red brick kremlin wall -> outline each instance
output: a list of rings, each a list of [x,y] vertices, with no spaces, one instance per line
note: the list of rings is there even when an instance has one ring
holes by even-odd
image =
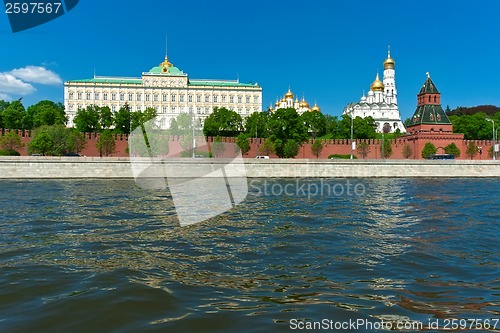
[[[449,138],[429,135],[428,137],[423,136],[417,139],[412,135],[392,140],[392,154],[389,159],[404,159],[402,151],[405,144],[409,144],[413,153],[410,159],[421,159],[421,152],[426,142],[432,142],[438,149],[437,153],[444,153],[444,147],[453,142],[457,145],[461,152],[459,159],[467,159],[465,152],[470,141],[459,139],[453,135]],[[332,154],[351,154],[351,144],[349,139],[336,139],[334,140],[323,140],[323,149],[319,157],[321,159],[325,159]],[[87,146],[80,154],[83,156],[99,156],[99,152],[95,146],[100,134],[90,133],[86,133],[87,142]],[[116,151],[110,156],[119,157],[127,157],[126,148],[128,144],[128,139],[126,135],[115,135],[116,145]],[[370,145],[370,152],[365,159],[380,159],[381,155],[380,148],[381,140],[370,139],[372,140],[358,140],[357,144],[364,141]],[[478,147],[482,147],[483,153],[475,155],[474,160],[489,159],[488,155],[488,151],[493,144],[492,140],[473,140]],[[258,155],[263,155],[257,151],[264,139],[250,139],[250,151],[242,157],[252,158]],[[301,147],[296,158],[306,158],[315,159],[316,157],[311,150],[312,139]],[[19,150],[22,156],[28,156],[27,147],[31,139],[29,131],[18,131],[21,141],[25,143],[25,147]],[[182,150],[178,137],[170,137],[170,156],[178,155]],[[223,142],[235,142],[237,138],[224,138]],[[208,151],[209,147],[199,148],[199,151]],[[353,154],[360,159],[362,158],[356,150]],[[270,158],[277,158],[274,154]],[[214,138],[209,138],[210,143]],[[9,130],[4,130],[5,134]]]

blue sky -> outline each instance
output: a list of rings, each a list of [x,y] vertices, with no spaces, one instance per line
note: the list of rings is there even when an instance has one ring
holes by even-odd
[[[416,94],[425,80],[427,70],[441,92],[443,107],[470,106],[484,104],[500,105],[500,25],[497,20],[500,7],[499,1],[350,1],[203,1],[172,1],[158,0],[128,1],[108,0],[104,1],[82,0],[75,8],[62,17],[41,26],[15,34],[11,32],[7,16],[2,9],[0,16],[0,35],[2,47],[0,54],[0,97],[23,98],[26,106],[46,98],[63,102],[63,81],[93,77],[94,67],[98,75],[139,77],[141,73],[162,62],[165,52],[165,34],[168,33],[169,59],[192,78],[235,79],[239,76],[241,82],[258,82],[263,88],[263,107],[267,106],[285,93],[289,85],[295,94],[304,95],[311,105],[315,100],[325,113],[339,116],[347,103],[359,100],[363,90],[367,91],[378,70],[382,74],[382,64],[387,54],[387,46],[391,44],[391,53],[396,62],[396,80],[400,109],[403,119],[412,115],[416,105]]]

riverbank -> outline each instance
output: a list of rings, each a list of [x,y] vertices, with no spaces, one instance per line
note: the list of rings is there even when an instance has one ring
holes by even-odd
[[[250,178],[289,178],[306,177],[329,178],[401,178],[426,177],[447,178],[451,177],[464,178],[500,177],[500,161],[484,160],[449,160],[339,160],[305,159],[273,159],[265,160],[243,159],[243,162],[232,162],[237,167],[243,163],[246,170],[246,176]],[[113,179],[134,178],[129,158],[69,157],[46,157],[31,156],[27,157],[0,157],[0,179],[49,179],[53,178],[64,179],[97,178]],[[190,170],[207,170],[206,168],[213,170],[225,165],[228,161],[198,158],[194,159],[170,159],[167,166],[160,166],[172,171],[177,175],[183,175],[190,177]],[[157,164],[151,165],[149,160],[133,160],[137,170],[161,165]]]

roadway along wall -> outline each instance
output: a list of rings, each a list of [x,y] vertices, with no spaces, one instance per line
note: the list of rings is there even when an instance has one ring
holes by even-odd
[[[232,166],[241,167],[243,162],[246,172],[246,176],[252,178],[292,177],[347,178],[359,177],[368,178],[386,177],[395,178],[418,177],[434,177],[438,178],[457,177],[500,177],[500,161],[440,160],[325,160],[309,159],[271,159],[267,160],[243,159]],[[72,179],[93,178],[110,179],[133,178],[132,165],[128,158],[67,157],[0,157],[0,179]],[[169,160],[168,164],[156,163],[151,164],[150,160],[134,160],[133,164],[136,170],[160,170],[160,174],[155,171],[150,175],[176,175],[176,177],[194,177],[214,171],[230,162],[225,160],[216,161],[209,159],[198,158],[194,159],[185,158]]]

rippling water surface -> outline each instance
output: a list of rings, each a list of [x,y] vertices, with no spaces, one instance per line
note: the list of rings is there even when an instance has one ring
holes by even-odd
[[[438,319],[442,327],[446,318],[472,318],[482,320],[500,318],[500,207],[498,179],[364,179],[349,181],[365,186],[365,195],[285,196],[251,192],[243,203],[227,213],[202,223],[182,228],[178,226],[172,199],[168,193],[141,189],[130,180],[102,180],[0,181],[0,332],[291,332],[291,323],[312,323],[326,319],[339,323],[359,319],[369,322],[419,322],[425,325]],[[270,185],[283,186],[296,181],[283,179],[252,180],[253,189]],[[346,180],[322,180],[328,185],[345,184]],[[363,327],[343,331],[370,332],[376,330]],[[319,185],[321,180],[308,180]]]

